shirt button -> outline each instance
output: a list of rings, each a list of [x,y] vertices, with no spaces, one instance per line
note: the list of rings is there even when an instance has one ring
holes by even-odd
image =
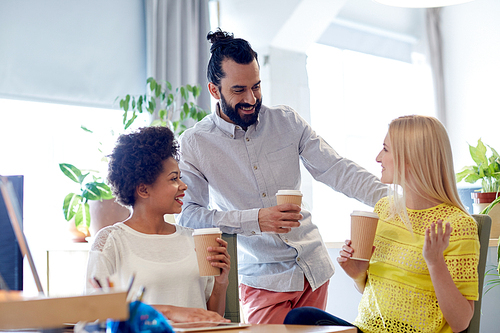
[[[230,137],[233,138],[233,135],[231,133]]]
[[[300,261],[300,257],[298,257],[297,260],[298,263]]]
[[[266,193],[262,193],[262,197],[266,197]]]
[[[251,140],[248,138],[246,138],[247,143],[249,141]]]
[[[288,239],[285,239],[285,242],[288,243]]]
[[[255,235],[257,233],[254,231],[252,231],[251,234]]]
[[[258,167],[256,165],[253,167],[255,171],[256,169],[257,171]]]

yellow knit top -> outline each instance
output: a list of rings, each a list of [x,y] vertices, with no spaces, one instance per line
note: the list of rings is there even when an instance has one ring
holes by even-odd
[[[407,210],[413,229],[413,235],[407,228],[399,217],[389,220],[389,198],[383,198],[375,205],[375,211],[380,216],[374,244],[376,248],[370,262],[368,277],[359,307],[355,325],[365,333],[396,332],[452,332],[439,307],[427,266],[422,254],[426,228],[439,219],[450,223],[453,228],[448,248],[444,252],[445,261],[457,288],[468,300],[478,300],[478,278],[477,267],[479,259],[479,245],[477,224],[475,220],[454,206],[443,204],[424,210]]]

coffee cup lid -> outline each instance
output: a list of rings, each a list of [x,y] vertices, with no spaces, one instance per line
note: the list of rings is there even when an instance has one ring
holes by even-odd
[[[378,219],[379,218],[378,214],[374,212],[362,211],[354,211],[349,215],[354,216],[362,216],[376,218]]]
[[[214,234],[220,234],[221,232],[219,228],[203,228],[201,229],[194,229],[193,233],[193,237],[195,235]]]
[[[302,196],[302,194],[300,190],[280,190],[275,194],[278,195],[289,195]]]

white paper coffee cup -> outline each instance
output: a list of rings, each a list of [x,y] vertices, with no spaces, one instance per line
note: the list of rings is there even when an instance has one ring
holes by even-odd
[[[219,267],[215,267],[211,265],[211,262],[207,260],[207,256],[217,255],[220,253],[216,252],[207,250],[208,247],[219,247],[220,245],[216,240],[216,238],[221,238],[221,232],[219,228],[204,228],[202,229],[194,229],[193,234],[200,276],[219,276],[221,272]]]
[[[353,211],[351,214],[351,247],[354,251],[351,259],[369,261],[371,257],[373,245],[379,218],[377,214],[373,212],[359,211]]]
[[[302,196],[303,196],[300,190],[279,190],[276,194],[277,202],[278,206],[279,204],[292,203],[301,206],[302,200]]]

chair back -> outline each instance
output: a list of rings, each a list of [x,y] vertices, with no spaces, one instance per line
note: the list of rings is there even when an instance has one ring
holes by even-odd
[[[480,245],[480,254],[478,268],[478,275],[479,279],[478,283],[479,291],[479,296],[478,300],[474,302],[474,313],[468,328],[462,332],[469,333],[479,333],[480,322],[481,316],[481,306],[485,273],[486,260],[487,256],[489,243],[491,224],[491,217],[487,215],[479,214],[475,214],[471,216],[478,222],[478,233]]]
[[[238,285],[238,272],[237,249],[237,234],[227,234],[223,233],[222,237],[228,244],[228,252],[230,256],[231,264],[229,275],[229,283],[226,294],[226,302],[225,313],[224,318],[232,320],[230,321],[239,323],[241,318],[240,317],[239,294]]]

